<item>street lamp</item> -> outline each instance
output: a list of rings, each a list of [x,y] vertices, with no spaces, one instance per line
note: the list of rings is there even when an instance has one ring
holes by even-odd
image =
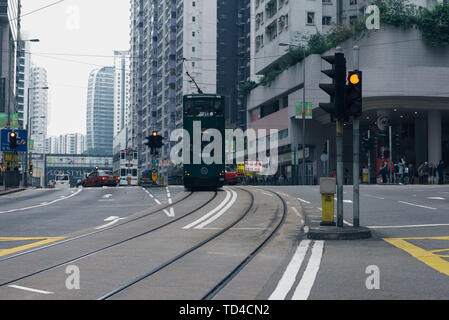
[[[31,138],[31,128],[30,123],[31,119],[30,114],[30,91],[33,90],[47,90],[50,88],[47,86],[43,87],[34,87],[28,88],[27,95],[27,122],[26,126],[27,134],[27,148],[25,160],[25,165],[23,168],[23,184],[25,187],[28,185],[28,181],[27,177],[29,161],[29,142]]]
[[[306,95],[305,90],[306,90],[305,86],[306,78],[306,67],[305,63],[306,59],[306,51],[304,47],[303,50],[303,65],[304,63],[303,70],[303,107],[302,114],[303,120],[302,131],[303,145],[302,149],[303,153],[303,185],[306,185],[306,154],[305,150],[306,146],[305,141],[305,137],[306,131],[305,133],[306,119]],[[283,46],[283,47],[287,46],[290,48],[294,47],[298,48],[302,48],[301,46],[289,44],[287,43],[279,43],[279,46]],[[296,154],[296,149],[295,152]],[[295,165],[296,167],[296,162]],[[296,176],[295,179],[296,181]]]

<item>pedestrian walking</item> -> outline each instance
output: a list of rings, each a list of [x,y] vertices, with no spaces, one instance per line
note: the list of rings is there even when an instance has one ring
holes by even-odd
[[[380,173],[382,177],[382,182],[384,185],[387,181],[387,178],[388,164],[385,160],[386,159],[382,159],[381,167],[380,169]]]
[[[423,168],[423,184],[429,184],[429,179],[431,172],[431,168],[428,162],[425,162]]]
[[[437,168],[439,180],[438,184],[443,185],[445,181],[444,182],[444,177],[445,165],[443,160],[440,160],[439,164]]]
[[[411,184],[415,184],[415,178],[416,174],[414,165],[411,162],[408,167],[408,171],[409,183]]]

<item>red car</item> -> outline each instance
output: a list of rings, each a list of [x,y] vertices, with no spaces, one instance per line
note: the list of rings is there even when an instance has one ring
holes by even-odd
[[[98,170],[99,171],[94,171],[89,174],[82,182],[82,186],[85,187],[90,187],[111,186],[116,186],[118,185],[120,181],[120,177],[113,175],[112,172],[108,171]]]
[[[239,172],[232,170],[226,170],[225,176],[225,180],[228,185],[234,185],[243,182],[245,176],[244,173]]]

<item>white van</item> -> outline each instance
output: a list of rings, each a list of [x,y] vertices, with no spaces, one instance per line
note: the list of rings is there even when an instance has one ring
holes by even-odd
[[[55,189],[69,189],[70,187],[70,179],[68,175],[62,174],[56,176],[54,181],[55,181],[54,185]]]

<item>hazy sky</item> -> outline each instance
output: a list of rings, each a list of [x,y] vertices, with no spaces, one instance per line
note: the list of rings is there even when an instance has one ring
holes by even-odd
[[[129,32],[130,0],[66,0],[31,14],[26,14],[42,7],[58,2],[57,0],[22,0],[22,32],[25,32],[24,39],[40,38],[40,43],[32,43],[32,61],[37,65],[47,69],[49,86],[49,120],[47,137],[67,133],[85,133],[87,86],[89,74],[92,70],[105,66],[113,65],[113,50],[129,50]]]

